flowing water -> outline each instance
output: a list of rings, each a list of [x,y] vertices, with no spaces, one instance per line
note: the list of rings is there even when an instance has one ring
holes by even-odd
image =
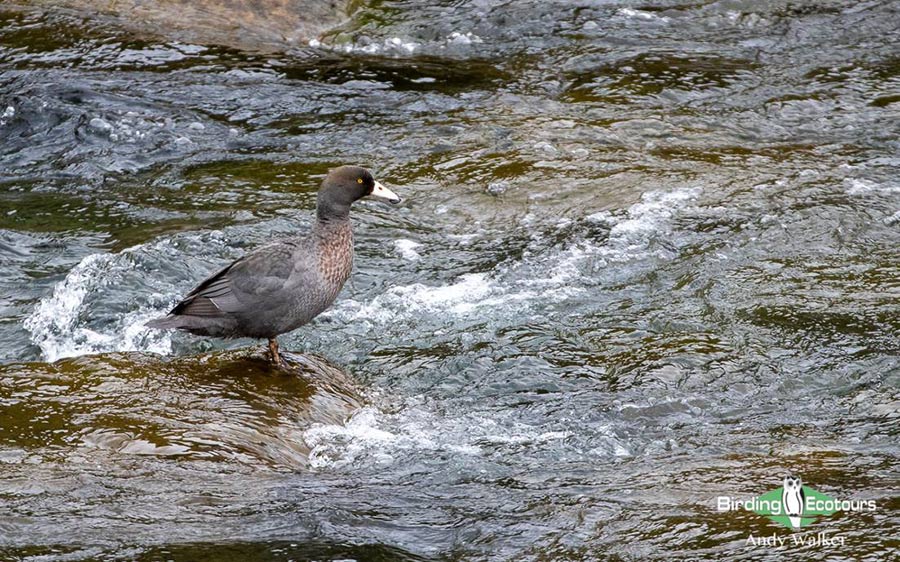
[[[0,8],[0,558],[36,560],[458,559],[543,560],[753,559],[885,560],[897,558],[900,399],[900,13],[895,2],[608,1],[372,1],[312,47],[266,54],[137,37],[92,17]],[[318,185],[330,166],[361,163],[407,199],[398,209],[364,201],[354,208],[357,256],[354,275],[329,313],[282,339],[283,348],[310,355],[305,376],[276,374],[261,360],[259,342],[204,339],[143,328],[204,276],[253,246],[308,226]],[[792,534],[753,512],[717,512],[717,496],[748,498],[775,489],[789,470],[830,497],[876,501],[875,512],[839,512],[799,532],[844,537],[845,547],[748,546],[747,537]]]

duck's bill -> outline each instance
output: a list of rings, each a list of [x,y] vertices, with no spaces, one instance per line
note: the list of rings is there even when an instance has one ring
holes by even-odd
[[[379,182],[375,180],[374,189],[370,195],[374,197],[390,202],[388,203],[397,204],[403,200],[399,196]]]

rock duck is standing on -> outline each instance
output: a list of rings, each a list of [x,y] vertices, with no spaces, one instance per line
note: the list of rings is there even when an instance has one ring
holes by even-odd
[[[257,248],[204,281],[175,306],[167,316],[147,322],[146,326],[161,329],[181,329],[196,335],[229,338],[244,337],[268,339],[271,358],[280,368],[286,366],[278,351],[277,336],[306,324],[332,304],[351,272],[353,253],[353,240],[349,214],[352,203],[368,195],[384,199],[395,204],[401,201],[400,197],[375,180],[369,171],[360,167],[344,166],[333,170],[328,174],[317,195],[316,219],[310,235],[288,238]]]

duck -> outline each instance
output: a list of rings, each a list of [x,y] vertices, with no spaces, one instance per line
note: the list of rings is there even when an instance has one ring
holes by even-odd
[[[317,194],[315,220],[308,234],[285,238],[260,246],[234,261],[200,283],[175,305],[167,315],[147,322],[146,327],[163,330],[180,330],[199,336],[222,338],[251,338],[268,340],[268,353],[271,361],[277,368],[288,368],[279,351],[277,337],[305,325],[332,305],[351,273],[353,262],[353,237],[349,211],[353,203],[365,197],[377,198],[395,205],[401,203],[401,198],[374,178],[370,170],[357,166],[341,166],[328,172]]]

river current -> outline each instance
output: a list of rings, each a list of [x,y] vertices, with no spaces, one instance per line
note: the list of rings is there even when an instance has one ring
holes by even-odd
[[[900,13],[894,2],[678,1],[598,2],[394,0],[359,5],[349,22],[306,47],[265,53],[133,35],[100,18],[0,6],[0,558],[32,560],[653,560],[888,560],[897,557],[900,382]],[[312,217],[316,191],[329,167],[362,164],[406,200],[398,209],[367,201],[354,206],[355,272],[333,307],[311,324],[281,338],[283,348],[314,358],[303,378],[274,373],[264,362],[260,342],[207,339],[144,329],[198,281],[254,246],[306,229]],[[809,487],[837,499],[874,501],[872,512],[841,511],[795,532],[751,511],[717,511],[717,497],[750,498],[777,489],[790,471]],[[748,543],[748,538],[822,534],[832,541],[804,547]]]

